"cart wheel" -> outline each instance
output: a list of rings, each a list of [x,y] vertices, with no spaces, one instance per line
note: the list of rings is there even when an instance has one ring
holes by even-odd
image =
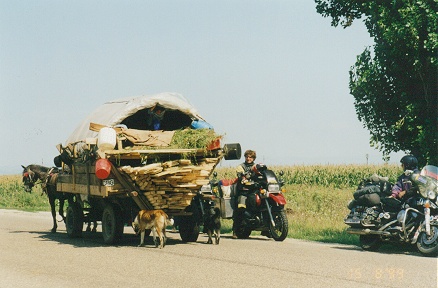
[[[107,204],[103,210],[102,221],[102,231],[103,239],[105,244],[114,244],[119,243],[123,235],[124,225],[122,217],[122,213],[120,207],[116,205],[111,204]]]
[[[196,242],[198,238],[199,234],[199,227],[196,223],[191,217],[182,217],[179,227],[180,236],[183,242]]]
[[[81,205],[77,202],[70,201],[69,204],[67,211],[66,220],[66,226],[67,234],[69,238],[77,238],[82,236],[83,224],[84,217],[83,212]]]

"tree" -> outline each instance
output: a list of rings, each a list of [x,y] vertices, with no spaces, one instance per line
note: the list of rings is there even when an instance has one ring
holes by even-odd
[[[355,107],[358,118],[370,132],[370,144],[380,150],[387,160],[390,152],[404,151],[417,157],[421,166],[427,164],[438,165],[438,12],[438,0],[421,1],[397,0],[386,1],[372,0],[353,1],[347,0],[315,0],[317,12],[323,16],[332,18],[332,26],[336,27],[340,25],[345,28],[351,26],[354,20],[363,20],[370,35],[374,40],[374,47],[368,47],[358,56],[355,64],[351,67],[349,84],[350,92],[355,99]]]

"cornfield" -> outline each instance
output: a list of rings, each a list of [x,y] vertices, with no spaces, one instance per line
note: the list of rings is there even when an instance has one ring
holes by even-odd
[[[312,165],[306,166],[302,165],[292,166],[272,166],[267,168],[274,170],[278,177],[281,170],[285,173],[281,178],[284,180],[286,185],[290,185],[294,184],[338,188],[348,188],[355,187],[359,184],[361,180],[370,176],[375,173],[381,176],[388,177],[390,182],[394,183],[402,171],[400,167],[394,164],[386,164],[382,165]],[[220,168],[216,169],[219,179],[228,178],[235,178],[236,176],[235,168],[231,168]]]
[[[50,206],[48,202],[48,198],[43,192],[39,184],[33,188],[31,193],[25,192],[22,183],[22,179],[20,175],[0,175],[0,208],[15,209],[23,210],[28,211],[50,211]]]

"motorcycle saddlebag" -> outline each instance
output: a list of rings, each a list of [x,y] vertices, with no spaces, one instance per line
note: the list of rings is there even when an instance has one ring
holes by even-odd
[[[227,179],[220,180],[219,183],[220,205],[221,213],[221,217],[224,219],[229,219],[233,217],[233,213],[236,205],[236,199],[235,194],[237,178],[229,180]]]
[[[383,202],[384,209],[385,211],[390,212],[397,212],[401,210],[402,203],[400,200],[390,197],[385,197],[381,199],[382,204]]]
[[[359,205],[368,206],[366,207],[374,206],[379,204],[381,199],[378,193],[371,193],[373,194],[368,194],[362,195],[356,198],[355,196],[355,199]]]
[[[358,200],[363,196],[370,194],[375,194],[380,193],[380,187],[376,185],[370,185],[365,187],[364,187],[361,189],[356,190],[353,194],[354,199]]]
[[[234,207],[235,206],[233,202],[235,202],[234,199],[235,198],[220,198],[220,203],[221,217],[224,219],[229,219],[233,217]]]

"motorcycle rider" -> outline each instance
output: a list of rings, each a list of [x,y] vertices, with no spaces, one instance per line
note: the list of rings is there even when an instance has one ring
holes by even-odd
[[[233,232],[232,239],[238,239],[235,232],[237,228],[241,223],[243,221],[243,217],[246,209],[246,199],[248,195],[248,190],[245,190],[244,186],[245,182],[249,180],[244,176],[250,174],[252,169],[255,164],[256,152],[252,150],[246,150],[244,154],[245,161],[238,166],[236,170],[238,178],[236,189],[236,202],[235,209],[233,215]]]
[[[402,157],[400,161],[404,172],[398,178],[396,184],[392,188],[392,192],[391,196],[397,199],[401,200],[405,200],[410,197],[409,192],[412,186],[412,184],[408,181],[409,177],[405,171],[410,170],[415,172],[419,172],[418,167],[418,159],[414,156],[409,154]],[[408,195],[405,194],[408,193]]]

